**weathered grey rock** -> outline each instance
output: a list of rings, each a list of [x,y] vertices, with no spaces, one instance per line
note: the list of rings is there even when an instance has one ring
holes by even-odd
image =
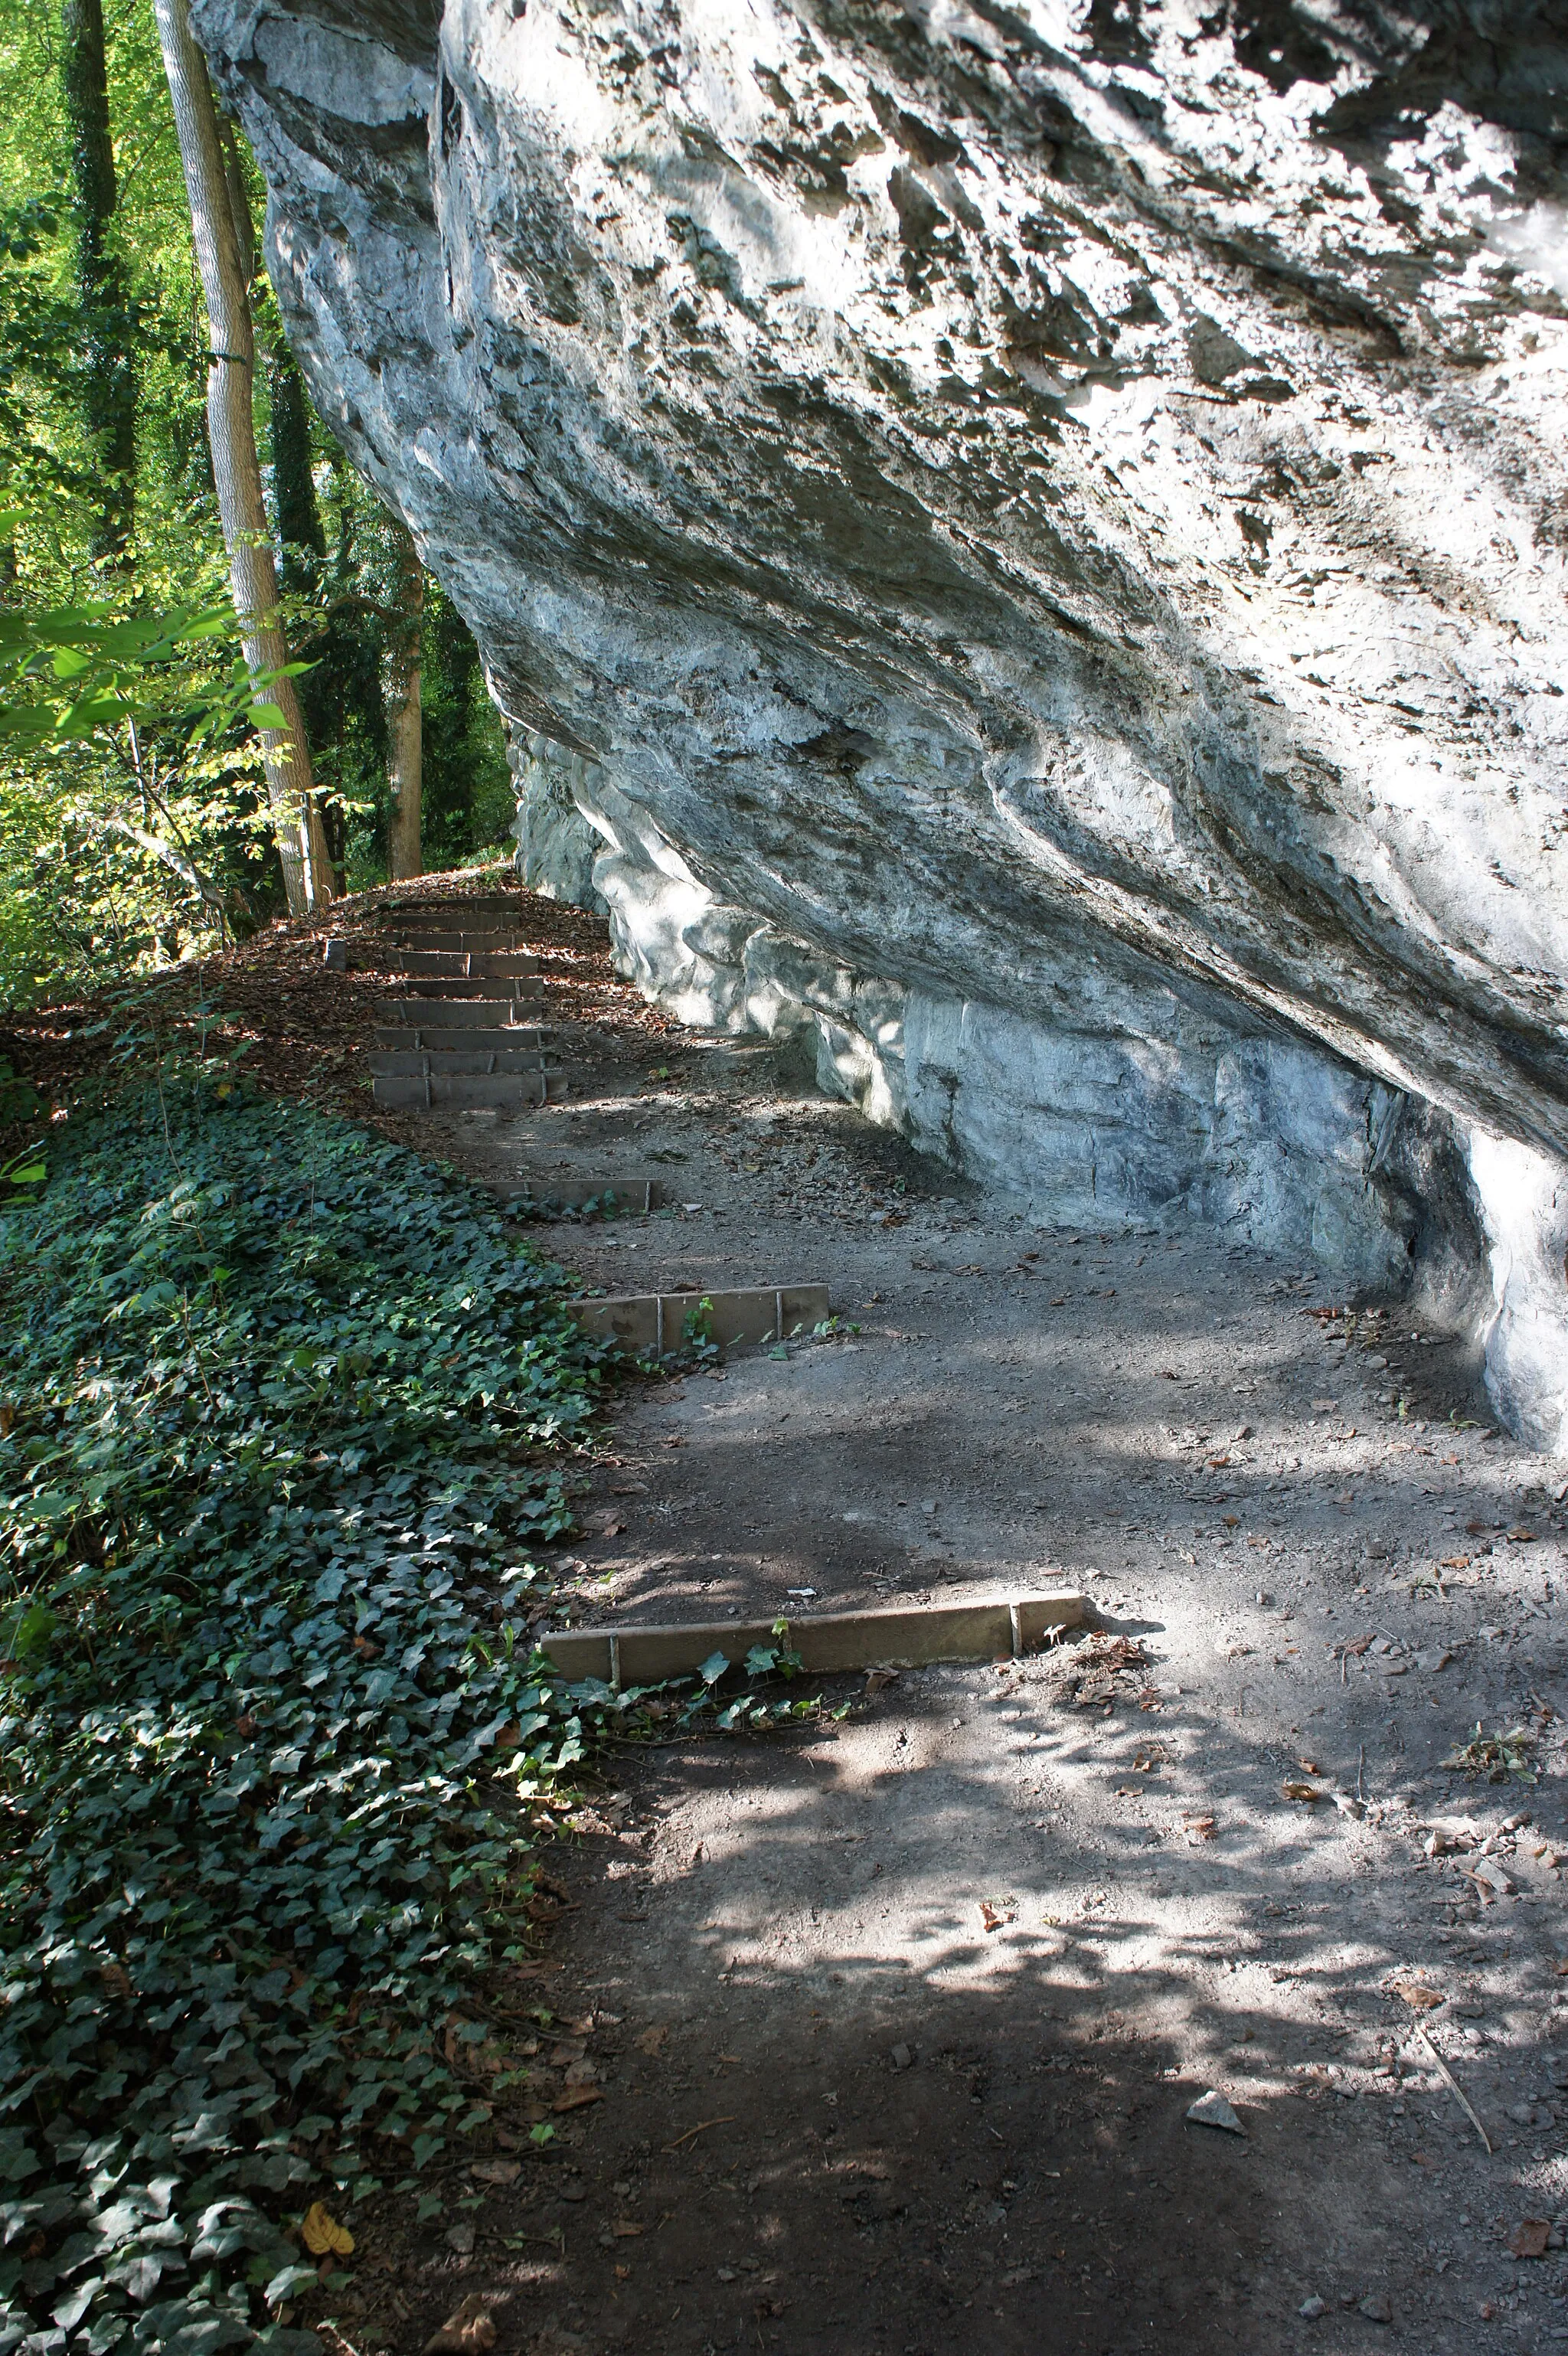
[[[1189,2105],[1184,2115],[1187,2122],[1243,2136],[1246,2133],[1236,2113],[1227,2099],[1215,2090],[1210,2090]]]
[[[581,764],[570,798],[604,841],[585,888],[582,838],[562,803],[527,853],[554,889],[598,888],[638,978],[699,1018],[811,1029],[825,1078],[976,1168],[1008,1171],[1071,1216],[1183,1202],[1363,1279],[1413,1272],[1458,1302],[1485,1276],[1488,1380],[1516,1430],[1568,1447],[1568,913],[1563,528],[1568,246],[1563,24],[1547,0],[1163,0],[670,8],[620,0],[454,0],[440,19],[398,0],[198,0],[194,20],[268,174],[270,256],[284,315],[324,412],[400,510],[479,636],[503,710]]]
[[[579,806],[578,794],[587,799],[596,766],[535,734],[524,738],[514,733],[508,744],[508,760],[517,789],[518,815],[513,832],[518,844],[517,864],[523,882],[543,894],[605,915],[609,907],[593,883],[593,864],[603,842]]]

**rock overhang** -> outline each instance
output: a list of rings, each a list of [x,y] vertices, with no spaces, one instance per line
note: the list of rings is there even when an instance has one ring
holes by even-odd
[[[641,872],[846,973],[945,1003],[1062,1036],[1061,996],[1111,976],[1125,1003],[1198,1007],[1320,1084],[1365,1141],[1387,1089],[1441,1107],[1487,1226],[1471,1131],[1536,1157],[1535,1210],[1568,1146],[1562,477],[1564,300],[1554,277],[1564,47],[1546,10],[1144,6],[878,10],[464,5],[435,20],[358,0],[293,12],[203,0],[194,18],[267,170],[279,299],[325,415],[408,520],[475,628],[502,708],[613,787],[596,806],[632,961]],[[1534,1322],[1561,1279],[1544,1245],[1529,1260]],[[1092,1055],[1058,1083],[1093,1095]]]

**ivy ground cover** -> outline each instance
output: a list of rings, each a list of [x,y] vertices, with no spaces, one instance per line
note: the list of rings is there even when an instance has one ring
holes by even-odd
[[[529,1547],[566,1527],[562,1454],[588,1429],[596,1359],[560,1310],[557,1273],[530,1257],[469,1187],[347,1123],[189,1078],[112,1108],[64,1144],[37,1198],[0,1216],[0,2354],[185,2356],[264,2340],[284,2356],[319,2344],[279,2319],[314,2269],[294,2229],[309,2202],[413,2174],[485,2115],[451,2043],[464,1993],[507,1954],[528,1884],[515,1803],[573,1762],[583,1738],[569,1696],[537,1680],[504,1600],[535,1582]]]

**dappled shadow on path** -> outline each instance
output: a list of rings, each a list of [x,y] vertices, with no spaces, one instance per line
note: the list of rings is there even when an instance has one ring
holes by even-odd
[[[891,1689],[862,1717],[790,1744],[702,1744],[629,1762],[621,1801],[560,1867],[574,1900],[529,1998],[578,2019],[605,2094],[485,2217],[527,2216],[564,2241],[485,2276],[592,2346],[832,2351],[865,2345],[923,2356],[975,2346],[1017,2351],[1270,2351],[1288,2343],[1301,2301],[1318,2295],[1345,2320],[1336,2350],[1376,2343],[1362,2300],[1420,2321],[1427,2356],[1474,2346],[1475,2303],[1432,2268],[1445,2249],[1432,2186],[1448,2187],[1445,2211],[1488,2198],[1479,2144],[1437,2080],[1377,2074],[1411,2027],[1389,1978],[1411,1965],[1411,1933],[1379,1867],[1380,1837],[1359,1818],[1255,1803],[1279,1761],[1239,1729],[1182,1730],[1172,1717],[1090,1730],[1023,1673],[935,1671]],[[1211,2086],[1235,2104],[1244,2138],[1186,2124],[1187,2105]],[[1052,1805],[1019,1772],[1018,1743],[1041,1730]],[[1112,1796],[1134,1774],[1136,1801]]]

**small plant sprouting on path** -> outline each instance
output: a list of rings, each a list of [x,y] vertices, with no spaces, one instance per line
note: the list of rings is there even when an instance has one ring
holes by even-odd
[[[711,1298],[703,1295],[686,1312],[682,1321],[680,1356],[683,1360],[699,1365],[718,1363],[720,1353],[714,1336],[714,1312]]]
[[[1447,1770],[1483,1776],[1497,1783],[1512,1779],[1531,1784],[1539,1780],[1536,1754],[1537,1737],[1531,1728],[1521,1725],[1489,1734],[1478,1721],[1470,1740],[1456,1746],[1443,1763]]]
[[[475,1988],[517,1948],[529,1875],[517,1806],[581,1761],[593,1732],[505,1614],[501,1573],[570,1525],[559,1456],[590,1427],[600,1355],[558,1308],[559,1284],[468,1187],[348,1125],[196,1077],[165,1082],[52,1146],[48,1184],[0,1202],[0,1772],[6,1818],[0,1890],[5,1973],[0,2030],[0,2346],[200,2356],[262,2336],[282,2351],[317,2344],[273,2319],[315,2272],[294,2235],[308,2202],[403,2179],[487,2116],[496,2084],[468,2052]]]

